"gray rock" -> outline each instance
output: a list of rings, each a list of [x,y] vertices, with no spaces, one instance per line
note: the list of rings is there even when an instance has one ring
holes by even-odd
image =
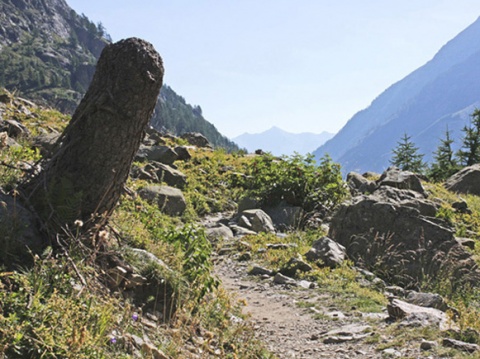
[[[474,344],[468,343],[453,339],[448,338],[444,338],[442,341],[442,346],[453,348],[462,351],[470,353],[474,353],[475,352],[480,351],[480,346],[476,344]]]
[[[317,285],[313,282],[308,281],[304,280],[300,280],[298,283],[298,286],[307,289],[314,289],[316,286]]]
[[[274,244],[268,243],[267,245],[267,249],[272,250],[279,250],[288,249],[294,247],[296,247],[296,244],[292,243],[272,243]]]
[[[385,171],[377,182],[378,186],[388,186],[400,189],[412,190],[421,194],[422,196],[427,197],[426,192],[418,176],[411,172],[407,171],[403,171],[396,167],[391,166]]]
[[[288,285],[297,285],[296,281],[295,280],[280,273],[277,273],[274,277],[274,282],[275,284]]]
[[[56,142],[60,136],[60,134],[58,133],[48,133],[44,134],[41,134],[37,136],[34,137],[32,146],[35,148],[39,149],[41,154],[46,157],[50,155]]]
[[[212,242],[223,241],[231,239],[233,239],[234,235],[231,229],[228,227],[222,224],[218,224],[218,225],[214,227],[206,228],[206,234],[208,239]]]
[[[178,189],[172,187],[166,186],[148,186],[139,190],[138,193],[140,197],[151,203],[156,203],[161,211],[169,215],[174,216],[183,214],[186,208],[186,202],[182,192]]]
[[[182,189],[186,186],[187,182],[187,176],[180,171],[173,168],[165,164],[159,163],[154,167],[157,167],[156,171],[156,175],[159,181],[164,182],[168,185],[177,188]]]
[[[266,213],[271,217],[272,221],[276,228],[280,230],[284,231],[301,228],[302,227],[306,217],[306,213],[302,207],[294,206],[289,206],[281,205],[279,206],[265,209]]]
[[[145,250],[136,248],[132,248],[128,250],[128,254],[129,253],[134,256],[137,260],[138,261],[142,263],[152,263],[160,268],[161,268],[167,272],[171,272],[172,271],[166,263],[164,262],[159,258],[153,254]]]
[[[467,194],[480,195],[480,164],[475,164],[475,165],[464,168],[446,180],[445,184],[445,188],[453,192]]]
[[[290,259],[284,267],[280,269],[280,273],[290,277],[295,277],[298,271],[303,273],[308,272],[313,270],[312,266],[311,266],[302,259],[300,255],[298,257],[294,257]]]
[[[409,291],[405,299],[406,302],[420,306],[425,307],[434,308],[440,310],[444,312],[448,309],[448,306],[444,299],[438,294],[434,293],[425,293],[413,291]]]
[[[181,135],[180,137],[185,140],[190,144],[197,147],[202,148],[213,148],[206,137],[199,133],[193,132],[189,132]]]
[[[178,159],[176,160],[183,161],[187,161],[191,159],[192,155],[190,154],[190,150],[192,150],[192,147],[190,146],[176,146],[174,149],[178,156]]]
[[[346,182],[349,187],[352,194],[361,193],[371,193],[375,191],[377,187],[376,183],[366,178],[360,174],[355,172],[351,172],[347,175]]]
[[[29,131],[24,125],[19,122],[15,120],[0,120],[0,132],[7,132],[7,133],[9,137],[16,138],[29,135]]]
[[[273,271],[270,270],[260,266],[255,266],[247,273],[250,275],[258,276],[265,275],[271,276],[273,275]]]
[[[393,299],[387,306],[387,310],[391,320],[399,320],[407,326],[426,326],[433,325],[438,326],[440,330],[446,330],[452,328],[453,324],[448,316],[443,312],[437,309],[418,306],[398,299]]]
[[[333,268],[340,266],[344,261],[346,257],[345,247],[337,243],[331,239],[327,237],[323,237],[313,242],[311,249],[305,254],[305,258],[310,261],[315,263]]]
[[[174,164],[172,163],[178,159],[178,154],[171,148],[167,146],[149,146],[141,145],[136,155],[135,160],[140,161],[153,161],[158,162],[169,165]]]
[[[433,341],[429,341],[423,340],[422,341],[420,345],[420,349],[426,351],[432,350],[433,349],[439,345],[435,342]]]
[[[0,132],[0,149],[3,148],[9,148],[16,147],[20,148],[23,147],[19,144],[12,138],[8,136],[7,132]]]
[[[403,354],[399,351],[393,348],[389,348],[382,351],[382,356],[385,357],[401,357],[402,355]]]
[[[387,294],[399,297],[405,297],[405,293],[406,293],[405,289],[399,286],[387,286],[386,288],[385,286],[385,291]]]
[[[323,340],[324,344],[337,344],[346,342],[351,341],[356,341],[368,337],[370,334],[371,326],[358,324],[349,324],[336,329],[330,331],[325,334],[326,338]],[[331,312],[331,313],[339,315],[344,313],[339,312]]]
[[[383,186],[371,195],[354,197],[350,202],[343,203],[333,216],[330,224],[329,237],[345,247],[348,255],[358,266],[365,268],[380,268],[382,275],[387,274],[391,283],[405,287],[414,282],[421,282],[426,275],[435,278],[440,274],[447,275],[455,283],[463,282],[476,283],[480,280],[480,273],[471,255],[454,239],[454,229],[445,222],[423,214],[435,212],[435,206],[411,190],[402,190],[391,187]]]
[[[271,219],[263,210],[259,209],[253,209],[251,210],[246,210],[240,213],[238,217],[238,224],[243,227],[258,233],[262,232],[266,233],[270,233],[275,232],[275,230]]]

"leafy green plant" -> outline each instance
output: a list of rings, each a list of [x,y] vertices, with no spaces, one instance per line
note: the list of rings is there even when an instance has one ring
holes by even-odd
[[[183,253],[183,273],[188,282],[196,300],[200,300],[208,293],[216,289],[220,282],[212,275],[213,265],[211,260],[212,248],[210,243],[206,237],[204,230],[191,226],[185,226],[184,228],[171,231],[166,234],[166,241],[180,247]]]
[[[332,162],[329,156],[323,157],[317,167],[313,155],[304,156],[297,154],[288,157],[277,158],[269,154],[255,158],[246,172],[247,176],[243,178],[243,185],[247,190],[247,196],[257,197],[264,206],[273,206],[283,201],[294,206],[300,206],[309,211],[316,209],[331,209],[342,201],[347,194],[346,187],[341,177],[340,166]]]

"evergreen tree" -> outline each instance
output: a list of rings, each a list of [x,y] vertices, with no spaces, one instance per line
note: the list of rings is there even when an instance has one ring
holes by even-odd
[[[469,126],[465,126],[462,130],[464,134],[462,143],[462,147],[457,153],[458,162],[463,166],[470,166],[480,162],[480,109],[475,109],[471,116],[471,120]]]
[[[430,168],[429,173],[429,177],[435,181],[440,181],[444,180],[454,174],[459,169],[457,164],[454,158],[454,154],[451,146],[454,141],[451,137],[451,134],[447,127],[445,134],[445,138],[441,139],[441,142],[437,149],[434,153],[434,161]]]
[[[405,133],[401,140],[397,143],[397,147],[392,150],[393,154],[392,160],[389,162],[393,165],[398,167],[402,170],[414,172],[421,173],[425,167],[425,163],[423,161],[423,154],[418,153],[419,148],[410,140],[412,136],[409,136]]]

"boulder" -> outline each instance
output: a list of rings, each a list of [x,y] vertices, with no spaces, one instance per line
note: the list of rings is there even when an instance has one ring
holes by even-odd
[[[167,186],[148,186],[143,188],[138,191],[139,196],[144,199],[150,203],[156,203],[162,212],[172,216],[181,215],[185,211],[186,207],[186,202],[182,192],[179,189]]]
[[[403,171],[396,167],[392,166],[385,171],[377,182],[377,186],[388,186],[400,189],[412,190],[421,194],[422,196],[427,197],[426,192],[418,176],[412,172],[408,171]]]
[[[445,188],[453,192],[467,194],[480,195],[480,164],[477,164],[464,168],[446,180],[445,184]]]
[[[394,298],[387,306],[387,310],[391,320],[400,321],[407,326],[429,326],[431,325],[439,327],[440,330],[447,330],[452,328],[453,324],[448,316],[443,312],[437,309],[423,307],[408,303]]]
[[[158,162],[169,165],[173,164],[178,158],[178,154],[171,148],[167,146],[149,146],[141,145],[136,155],[135,160],[140,161],[149,161],[149,162],[153,161]]]
[[[455,239],[453,229],[445,222],[429,216],[435,214],[435,205],[424,198],[415,191],[384,186],[370,195],[354,197],[352,201],[342,204],[332,218],[328,236],[345,247],[348,255],[359,266],[374,270],[386,280],[402,286],[412,286],[412,283],[420,283],[425,277],[436,278],[441,275],[458,283],[464,281],[478,285],[480,274],[472,257]]]
[[[230,240],[228,239],[233,239],[234,235],[232,230],[228,227],[222,224],[218,224],[218,225],[214,227],[206,228],[206,234],[208,239],[212,242]]]
[[[28,129],[22,124],[19,122],[15,120],[0,120],[0,132],[7,132],[8,136],[13,138],[17,138],[23,136],[28,136],[30,133]]]
[[[185,140],[190,144],[199,148],[212,148],[212,145],[211,145],[206,137],[199,133],[193,132],[189,132],[181,135],[180,137]]]
[[[327,237],[323,237],[313,242],[311,249],[305,254],[305,258],[310,261],[316,263],[321,266],[327,266],[333,268],[340,266],[344,261],[346,257],[345,247],[337,243],[331,239]]]
[[[445,338],[441,341],[443,346],[453,348],[462,351],[470,353],[474,353],[480,351],[480,346],[476,344],[468,343],[461,341],[449,338]]]
[[[353,194],[362,193],[372,193],[378,187],[374,181],[368,179],[362,175],[358,173],[354,172],[350,172],[347,176],[346,181],[351,193]]]
[[[295,286],[297,285],[296,281],[292,278],[286,276],[280,273],[276,273],[278,274],[275,274],[273,281],[275,284],[286,285],[290,285]]]
[[[178,159],[176,160],[183,161],[187,161],[191,159],[192,156],[189,151],[195,148],[191,146],[176,146],[174,149],[178,156]]]
[[[1,148],[12,147],[21,147],[14,139],[8,136],[7,132],[0,132],[0,150]]]
[[[160,182],[165,182],[167,185],[182,189],[186,186],[187,182],[187,176],[180,171],[173,168],[168,165],[160,163],[155,164],[156,169],[155,173]]]
[[[272,220],[263,210],[259,209],[253,209],[249,210],[246,210],[240,213],[237,217],[237,222],[239,226],[246,228],[257,233],[261,232],[268,233],[275,232]]]
[[[60,136],[60,134],[54,132],[52,133],[41,134],[39,135],[34,137],[33,142],[33,147],[39,149],[42,156],[46,157],[50,155],[51,154],[55,144]]]
[[[274,274],[274,272],[266,268],[256,265],[248,272],[249,275],[258,276],[273,276]]]
[[[306,217],[306,213],[302,207],[294,206],[280,205],[276,207],[271,207],[264,210],[270,216],[275,227],[280,230],[285,231],[301,228],[304,221]]]
[[[296,256],[298,257],[294,257],[289,260],[285,266],[280,269],[280,273],[289,277],[295,277],[298,271],[303,273],[308,272],[313,270],[312,266],[311,266],[302,259],[300,255]]]
[[[449,308],[447,304],[443,298],[439,294],[433,293],[426,293],[413,291],[409,291],[405,299],[406,302],[420,306],[424,307],[433,308],[440,310],[444,312]]]

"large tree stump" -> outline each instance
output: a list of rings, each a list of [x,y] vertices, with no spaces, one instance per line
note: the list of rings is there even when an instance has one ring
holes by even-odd
[[[48,229],[57,231],[63,226],[71,224],[76,220],[82,220],[88,229],[109,217],[120,197],[129,173],[130,167],[142,139],[144,130],[152,115],[162,84],[164,71],[161,58],[152,45],[140,39],[131,38],[106,46],[100,57],[92,83],[62,135],[57,142],[55,152],[40,174],[23,186],[23,192],[30,203],[47,225]]]

